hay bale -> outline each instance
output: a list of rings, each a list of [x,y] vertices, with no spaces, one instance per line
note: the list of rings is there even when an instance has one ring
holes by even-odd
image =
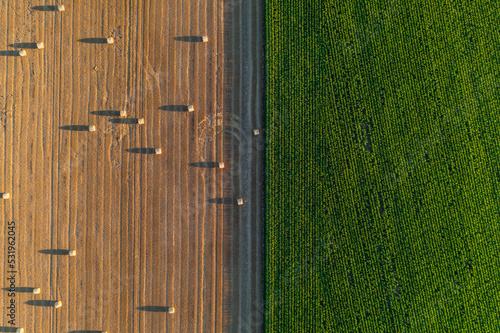
[[[189,112],[193,112],[194,110],[194,106],[192,105],[188,105],[187,109],[188,109]]]
[[[256,136],[260,135],[260,130],[258,129],[254,129],[253,132],[254,136]]]
[[[113,44],[114,42],[114,41],[113,37],[110,37],[106,38],[107,45],[108,44]]]
[[[218,165],[219,169],[224,169],[225,167],[225,163],[223,162],[219,162]]]
[[[155,148],[155,154],[158,155],[162,153],[162,152],[161,148]]]
[[[44,47],[44,43],[42,42],[37,42],[36,45],[37,49],[43,49]]]
[[[33,288],[32,293],[35,295],[37,295],[41,293],[41,289],[39,288]]]
[[[90,125],[89,127],[88,125],[88,131],[91,132],[95,132],[96,131],[96,127],[94,125]]]
[[[16,331],[16,333],[24,333],[24,331],[25,333],[24,328],[17,328]]]
[[[65,6],[63,5],[57,5],[57,11],[61,11],[59,12],[65,11]]]
[[[53,306],[55,307],[53,308],[57,308],[55,309],[62,307],[62,302],[60,301],[56,301]]]
[[[237,204],[239,205],[243,205],[244,202],[242,198],[238,198],[237,200]]]
[[[120,111],[119,112],[119,116],[122,117],[126,117],[127,115],[127,111],[122,111],[124,110]]]
[[[2,199],[10,199],[10,193],[2,193]]]
[[[202,36],[202,42],[206,43],[207,41],[208,43],[208,36]]]
[[[19,56],[23,57],[27,55],[27,52],[25,50],[21,50],[18,52]]]
[[[68,255],[72,257],[76,256],[76,250],[69,250],[68,253]]]
[[[137,124],[144,124],[144,118],[138,118],[137,120]]]
[[[175,313],[175,308],[173,307],[168,307],[167,310],[168,313],[171,314]]]

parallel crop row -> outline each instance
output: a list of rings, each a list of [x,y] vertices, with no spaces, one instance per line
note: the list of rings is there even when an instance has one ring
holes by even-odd
[[[267,120],[266,325],[267,332],[492,332],[500,327],[498,312],[500,301],[500,139],[500,8],[494,3],[476,0],[467,2],[410,0],[406,1],[372,0],[267,0]]]

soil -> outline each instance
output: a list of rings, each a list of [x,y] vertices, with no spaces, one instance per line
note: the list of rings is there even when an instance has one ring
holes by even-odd
[[[263,229],[264,135],[252,136],[252,129],[263,127],[264,75],[263,2],[225,1],[204,2],[187,0],[157,1],[151,0],[59,1],[67,10],[58,13],[41,0],[0,2],[0,30],[4,32],[0,47],[0,176],[0,192],[10,192],[11,198],[0,202],[1,225],[5,236],[0,238],[5,287],[8,287],[7,244],[8,222],[15,221],[15,305],[15,327],[24,327],[27,332],[89,332],[99,330],[115,332],[257,332],[263,329],[262,239]],[[5,290],[0,296],[1,304],[8,305],[12,297]],[[0,330],[10,326],[5,305]],[[44,41],[45,49],[34,49],[30,43]],[[20,46],[28,52],[26,57],[15,56]],[[28,291],[33,287],[41,287],[41,294],[34,295]],[[114,37],[114,44],[102,43],[106,37]],[[63,307],[55,309],[52,301],[62,301]],[[78,252],[74,258],[66,254],[71,248]],[[96,132],[85,131],[88,125],[96,125]],[[127,118],[118,117],[120,110],[127,110]],[[166,306],[175,308],[175,314],[167,314]],[[136,124],[136,118],[145,118],[145,125]],[[208,44],[200,41],[201,35],[209,36]],[[244,199],[244,206],[234,204],[239,197]],[[187,112],[187,105],[194,105],[195,111]],[[154,148],[161,148],[162,154],[154,154]],[[223,161],[225,169],[216,167]]]

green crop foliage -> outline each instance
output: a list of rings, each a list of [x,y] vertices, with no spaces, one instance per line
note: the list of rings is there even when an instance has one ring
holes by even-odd
[[[266,331],[274,332],[499,332],[500,325],[500,2],[484,0],[365,0],[266,0],[267,41],[266,260]]]

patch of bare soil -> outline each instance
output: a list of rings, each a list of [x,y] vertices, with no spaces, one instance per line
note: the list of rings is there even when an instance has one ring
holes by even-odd
[[[22,0],[0,2],[0,30],[4,32],[0,47],[0,163],[0,192],[10,192],[11,199],[0,202],[1,225],[5,234],[0,239],[0,259],[7,277],[7,228],[10,221],[16,222],[16,286],[22,288],[16,294],[16,327],[24,327],[27,332],[80,332],[104,330],[111,332],[254,332],[262,329],[262,233],[263,137],[252,137],[251,129],[262,126],[263,78],[262,3],[181,1],[64,1],[65,12],[57,12],[45,2]],[[44,41],[45,49],[28,48],[26,57],[15,56],[19,46]],[[5,290],[0,296],[3,305],[11,301]],[[0,330],[11,326],[3,313]],[[246,204],[238,207],[233,201],[242,196]],[[39,296],[28,292],[34,287],[42,288]],[[69,249],[77,249],[76,257],[66,255]],[[175,314],[167,314],[166,307],[175,307]],[[120,110],[127,110],[127,118],[120,118]],[[113,37],[114,44],[104,43],[106,37]],[[209,36],[208,44],[201,41],[201,35]],[[54,308],[55,301],[62,301],[62,308]],[[96,132],[87,131],[89,125],[95,125]],[[225,162],[225,169],[219,169],[217,162]],[[189,104],[194,106],[194,112],[186,111]],[[139,118],[144,118],[145,124],[137,124]],[[161,148],[161,154],[155,154],[155,148]]]

